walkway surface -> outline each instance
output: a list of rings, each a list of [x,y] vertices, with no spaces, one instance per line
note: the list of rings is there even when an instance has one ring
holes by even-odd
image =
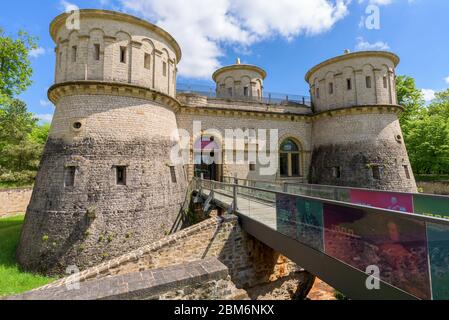
[[[273,196],[273,199],[267,200],[258,199],[250,198],[244,195],[237,195],[237,204],[238,212],[262,223],[271,228],[275,230],[277,229],[276,214],[276,204],[274,198],[274,194],[269,194]],[[215,190],[214,199],[215,201],[219,201],[225,204],[230,206],[233,201],[233,197],[232,192],[224,190]],[[209,189],[203,189],[203,193],[207,195],[211,194]]]

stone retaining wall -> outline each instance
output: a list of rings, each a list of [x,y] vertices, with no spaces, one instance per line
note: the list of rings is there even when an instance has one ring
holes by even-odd
[[[215,258],[211,258],[180,265],[172,266],[164,268],[109,277],[81,283],[78,288],[71,286],[61,286],[34,291],[8,298],[10,300],[169,300],[205,300],[248,299],[245,291],[237,289],[231,281],[229,276],[227,267]]]
[[[30,201],[33,189],[31,188],[20,188],[16,189],[0,189],[0,217],[12,215],[20,213],[25,213],[28,205]]]
[[[297,271],[298,267],[290,261],[248,234],[239,227],[237,216],[226,216],[222,218],[212,218],[168,237],[162,240],[101,264],[97,266],[83,271],[78,275],[71,276],[36,290],[43,290],[61,286],[78,278],[81,282],[101,279],[107,277],[145,271],[215,257],[228,267],[231,278],[238,288],[249,288],[261,284],[272,282]],[[304,271],[299,271],[305,279],[313,276]]]

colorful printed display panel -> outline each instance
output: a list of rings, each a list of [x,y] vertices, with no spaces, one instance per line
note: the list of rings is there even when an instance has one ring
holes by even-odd
[[[298,197],[280,194],[277,194],[277,231],[298,240],[298,241],[324,253],[323,228],[323,206],[321,202],[317,201],[309,201]]]
[[[415,194],[413,196],[414,206],[414,210],[413,212],[417,214],[421,214],[438,218],[449,219],[449,197],[434,197],[425,195],[421,195]]]
[[[377,212],[373,213],[363,209],[357,209],[325,204],[324,208],[325,242],[325,253],[346,263],[364,272],[366,271],[368,266],[377,266],[380,271],[380,279],[421,299],[431,299],[430,280],[428,267],[426,230],[425,223],[407,219],[400,215],[396,217],[390,214]]]
[[[360,190],[351,190],[351,203],[356,204],[373,207],[387,209],[395,211],[399,211],[404,212],[413,213],[413,198],[412,194],[404,194],[388,192],[380,192],[364,190]]]
[[[449,227],[434,226],[426,228],[426,223],[400,215],[394,215],[362,208],[358,209],[337,205],[324,204],[319,201],[302,199],[301,197],[282,194],[277,194],[276,200],[277,212],[277,230],[282,233],[295,239],[300,242],[339,260],[363,272],[370,266],[378,266],[382,280],[421,299],[431,299],[433,294],[433,299],[449,299]]]

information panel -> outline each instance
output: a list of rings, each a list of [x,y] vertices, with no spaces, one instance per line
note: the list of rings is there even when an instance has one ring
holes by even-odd
[[[364,272],[371,266],[378,267],[380,274],[380,278],[384,281],[422,299],[430,299],[430,280],[428,266],[427,251],[426,228],[424,223],[382,213],[374,213],[364,210],[324,204],[325,244],[325,253],[342,261]]]

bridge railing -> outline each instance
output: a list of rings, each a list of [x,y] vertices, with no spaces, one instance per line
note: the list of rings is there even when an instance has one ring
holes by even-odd
[[[277,232],[322,255],[334,263],[343,263],[348,268],[358,270],[361,274],[371,270],[383,286],[419,299],[449,300],[449,220],[423,215],[315,197],[279,191],[279,186],[272,187],[273,190],[241,185],[241,183],[199,182],[214,191],[214,198],[227,207],[233,207],[238,214],[253,220]],[[314,262],[310,262],[317,270],[308,270],[317,274],[329,272],[325,266],[321,267]],[[338,282],[337,275],[332,278],[323,278],[327,283]]]
[[[289,193],[345,202],[356,204],[360,204],[374,207],[431,216],[438,218],[449,219],[449,197],[445,196],[434,195],[418,193],[412,193],[396,192],[357,188],[323,185],[309,184],[290,182],[281,182],[257,180],[237,179],[229,177],[224,177],[224,182],[231,183],[235,181],[240,185],[272,190],[284,191]]]

